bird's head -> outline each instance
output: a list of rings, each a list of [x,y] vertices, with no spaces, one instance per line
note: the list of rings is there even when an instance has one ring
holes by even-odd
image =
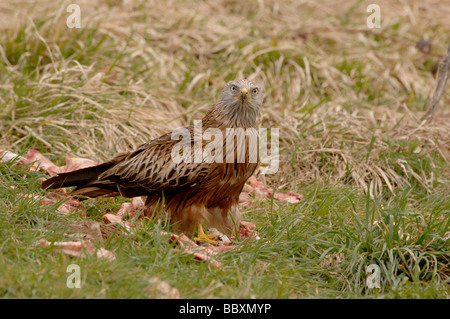
[[[248,80],[239,79],[239,80],[230,81],[223,90],[220,100],[222,106],[226,114],[233,120],[245,125],[247,123],[254,125],[261,106],[263,101],[264,95],[262,88],[258,85]]]

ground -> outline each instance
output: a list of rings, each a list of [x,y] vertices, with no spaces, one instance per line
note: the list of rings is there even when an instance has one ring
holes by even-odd
[[[422,121],[437,81],[439,63],[447,52],[450,4],[433,1],[379,1],[381,26],[370,30],[367,21],[372,12],[366,12],[370,1],[233,1],[121,1],[40,1],[35,4],[3,0],[0,20],[0,148],[21,154],[35,148],[57,164],[64,165],[66,156],[84,157],[99,162],[170,130],[199,120],[217,98],[226,81],[246,76],[264,85],[266,94],[259,127],[280,129],[280,169],[273,175],[256,174],[265,184],[284,192],[290,190],[305,195],[297,205],[269,199],[258,200],[243,208],[243,219],[255,224],[261,239],[215,257],[223,264],[218,270],[179,251],[159,231],[168,229],[166,224],[148,220],[130,238],[105,229],[95,244],[116,253],[115,262],[95,256],[71,257],[34,244],[39,240],[66,241],[73,230],[87,225],[84,221],[102,222],[103,214],[116,212],[127,199],[84,201],[86,216],[59,214],[56,205],[46,205],[26,194],[45,195],[39,184],[44,173],[0,162],[0,297],[83,297],[130,298],[159,297],[151,287],[155,277],[169,284],[181,298],[449,298],[450,270],[449,219],[450,89],[445,91],[431,121]],[[77,264],[81,272],[81,289],[67,287],[67,266]],[[80,5],[81,28],[69,28],[67,7],[72,2]],[[380,277],[380,288],[373,287],[375,273]]]

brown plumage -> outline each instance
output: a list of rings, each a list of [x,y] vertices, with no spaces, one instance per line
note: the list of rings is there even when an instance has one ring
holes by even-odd
[[[111,196],[121,196],[126,197],[147,196],[146,205],[146,214],[150,215],[163,209],[169,214],[171,222],[177,230],[191,235],[197,225],[204,224],[229,234],[233,231],[235,225],[239,225],[240,217],[238,206],[239,195],[246,181],[253,173],[258,165],[258,155],[257,134],[255,128],[256,120],[263,98],[263,93],[260,87],[247,80],[235,80],[226,85],[219,100],[202,119],[200,135],[209,132],[220,134],[210,139],[199,135],[199,127],[191,126],[170,132],[142,145],[132,152],[118,154],[111,160],[96,166],[60,174],[43,182],[42,188],[56,188],[77,186],[71,195],[82,195],[90,197]],[[185,160],[175,159],[176,154],[183,154]],[[218,145],[215,152],[211,150],[213,145]],[[181,140],[177,131],[184,134]],[[235,141],[231,149],[231,140]],[[199,153],[202,158],[199,162]]]

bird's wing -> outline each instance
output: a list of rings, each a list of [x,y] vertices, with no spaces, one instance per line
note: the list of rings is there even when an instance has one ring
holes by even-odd
[[[193,155],[196,148],[195,139],[190,139],[184,138],[180,141],[171,139],[171,133],[168,133],[148,143],[144,144],[125,158],[99,176],[98,181],[112,181],[124,188],[144,187],[148,192],[163,191],[168,192],[181,187],[191,187],[204,180],[211,168],[210,164],[202,162],[194,162]],[[180,151],[178,154],[190,155],[190,159],[182,158],[174,158],[176,148]],[[183,147],[187,147],[183,154]]]

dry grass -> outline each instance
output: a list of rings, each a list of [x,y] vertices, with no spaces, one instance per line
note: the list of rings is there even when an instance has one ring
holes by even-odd
[[[178,253],[159,235],[161,224],[147,220],[132,240],[122,238],[104,243],[106,249],[116,252],[117,260],[110,264],[94,258],[74,259],[35,249],[36,240],[64,241],[64,229],[84,219],[101,222],[104,213],[117,211],[124,199],[84,201],[87,217],[61,216],[53,208],[19,194],[43,194],[39,172],[24,173],[20,166],[0,165],[0,242],[0,295],[4,297],[75,298],[144,298],[145,285],[156,274],[179,290],[181,298],[371,298],[449,298],[449,269],[450,89],[445,90],[432,122],[420,122],[436,84],[436,69],[448,46],[450,3],[442,1],[380,1],[382,28],[370,31],[366,25],[368,1],[259,0],[79,1],[24,1],[8,0],[0,2],[0,148],[22,153],[33,146],[60,165],[67,154],[102,161],[123,150],[129,150],[163,132],[199,120],[217,98],[225,82],[243,76],[264,84],[266,95],[260,126],[280,128],[280,170],[274,175],[260,176],[270,187],[289,188],[306,196],[298,205],[288,205],[270,200],[258,202],[244,209],[245,219],[255,223],[262,240],[219,257],[224,266],[217,272]],[[68,290],[66,266],[75,262],[83,269],[83,289]],[[375,263],[381,267],[382,290],[370,290],[365,283],[365,267]],[[81,29],[69,29],[66,25],[67,5],[74,2],[81,6]],[[426,45],[420,49],[415,46],[420,39]]]
[[[435,84],[433,72],[447,45],[449,5],[438,1],[381,1],[382,29],[371,30],[366,27],[368,1],[327,2],[305,1],[223,1],[148,1],[78,1],[81,7],[82,29],[68,29],[65,23],[69,1],[30,3],[26,1],[2,2],[0,48],[2,75],[0,82],[1,121],[0,147],[20,151],[32,146],[54,155],[69,153],[100,160],[108,158],[117,151],[128,150],[166,130],[181,126],[201,117],[216,98],[225,82],[236,77],[247,77],[262,82],[267,92],[261,125],[265,127],[279,127],[282,153],[281,174],[267,177],[268,181],[295,186],[317,179],[341,180],[379,193],[384,187],[394,193],[394,187],[407,185],[415,181],[429,192],[436,183],[448,183],[448,175],[435,176],[435,162],[447,163],[449,156],[450,133],[449,92],[445,93],[435,122],[426,124],[419,121]],[[420,162],[427,161],[432,169],[422,170],[403,156],[393,157],[387,154],[408,152]],[[426,54],[415,47],[415,42],[423,38],[431,40],[432,51]]]

